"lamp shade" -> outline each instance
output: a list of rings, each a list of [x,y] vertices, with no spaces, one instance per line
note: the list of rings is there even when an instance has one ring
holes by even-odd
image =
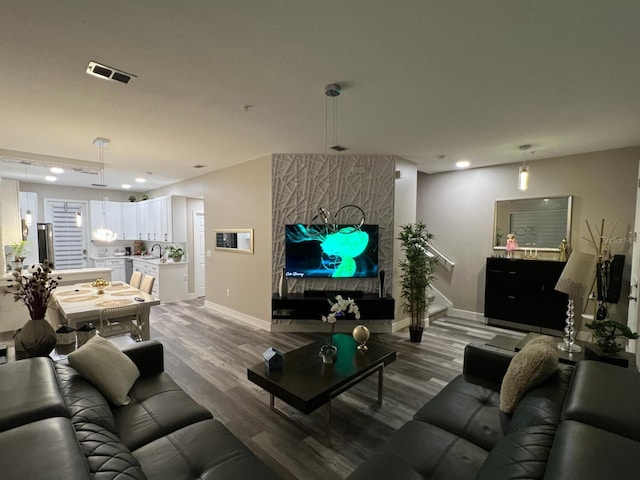
[[[569,258],[555,287],[555,290],[567,294],[571,297],[577,297],[583,295],[593,280],[595,273],[595,256],[584,252],[574,251]]]

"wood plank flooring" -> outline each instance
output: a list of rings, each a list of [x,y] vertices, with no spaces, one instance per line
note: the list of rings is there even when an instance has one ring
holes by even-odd
[[[161,305],[152,309],[151,322],[151,337],[160,340],[165,348],[165,370],[197,401],[206,407],[265,462],[286,479],[343,479],[378,449],[391,433],[411,418],[416,411],[462,370],[463,351],[466,343],[491,339],[496,333],[521,339],[524,334],[479,323],[446,317],[435,321],[425,331],[422,343],[409,343],[407,330],[392,334],[376,334],[372,337],[398,351],[397,360],[385,369],[384,404],[377,407],[377,375],[371,376],[332,401],[332,442],[330,448],[270,410],[268,393],[247,380],[246,368],[262,360],[262,354],[270,345],[286,352],[321,338],[320,334],[298,333],[269,333],[218,315],[205,308],[202,299]],[[305,417],[276,399],[278,406],[300,421],[316,429],[325,426],[327,411],[322,408]]]

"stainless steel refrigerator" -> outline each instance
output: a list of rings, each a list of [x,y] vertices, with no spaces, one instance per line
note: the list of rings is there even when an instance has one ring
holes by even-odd
[[[38,247],[38,254],[39,262],[42,263],[46,260],[53,264],[55,259],[54,254],[53,225],[49,223],[37,223]]]

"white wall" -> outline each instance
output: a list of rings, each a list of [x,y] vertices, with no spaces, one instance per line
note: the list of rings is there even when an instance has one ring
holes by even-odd
[[[620,221],[614,235],[623,238],[612,249],[611,254],[626,254],[626,264],[624,285],[627,293],[631,254],[630,243],[624,240],[633,230],[637,184],[638,161],[640,157],[640,148],[636,147],[583,154],[530,162],[531,173],[529,190],[523,193],[516,188],[518,164],[428,175],[420,174],[418,178],[418,218],[424,220],[435,236],[434,246],[457,263],[451,273],[440,268],[435,286],[453,302],[455,309],[483,314],[484,309],[485,259],[492,254],[494,202],[498,199],[574,195],[572,241],[572,248],[590,252],[594,250],[587,241],[588,235],[585,219],[592,225],[599,225],[602,218],[606,219],[606,231],[616,220]],[[626,322],[626,294],[624,289],[621,302],[610,313],[622,322]]]

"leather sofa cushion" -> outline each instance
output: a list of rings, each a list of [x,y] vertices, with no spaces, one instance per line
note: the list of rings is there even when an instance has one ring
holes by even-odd
[[[583,423],[567,420],[560,423],[548,462],[545,480],[564,480],[568,479],[593,480],[611,479],[620,480],[632,479],[637,480],[640,472],[640,443],[627,437],[610,432]]]
[[[511,422],[509,426],[509,433],[520,429],[538,425],[546,425],[557,426],[561,420],[562,410],[565,399],[571,380],[573,368],[566,365],[560,365],[557,371],[541,384],[528,391],[519,403],[511,418]]]
[[[348,477],[350,480],[359,479],[374,479],[405,478],[409,479],[418,478],[435,480],[466,479],[473,479],[488,455],[488,451],[456,435],[428,423],[412,420],[405,424],[386,441],[380,454],[375,456],[363,464]],[[373,469],[368,465],[371,460],[378,469]],[[392,476],[387,476],[384,472],[394,472]],[[394,468],[398,470],[398,476],[395,475]],[[415,477],[412,472],[417,472]]]
[[[507,415],[499,411],[499,393],[479,385],[468,383],[461,374],[450,382],[433,398],[414,415],[414,420],[430,423],[480,446],[486,450],[491,450],[496,443],[504,437],[509,425],[509,419]]]
[[[55,367],[59,383],[64,395],[68,410],[71,415],[71,419],[74,424],[85,423],[93,423],[99,425],[112,432],[117,433],[115,421],[110,407],[107,401],[98,390],[98,389],[80,375],[78,372],[68,365],[62,364],[58,362]]]
[[[84,456],[78,444],[71,421],[67,418],[58,417],[41,420],[26,424],[0,433],[1,456],[0,469],[0,477],[4,480],[48,480],[53,479],[76,480],[87,480],[91,478]]]
[[[477,480],[542,479],[545,473],[549,451],[552,446],[556,429],[552,426],[535,426],[518,430],[508,435],[499,442],[490,453],[477,476]]]
[[[0,365],[0,375],[3,379],[0,383],[0,432],[30,422],[52,417],[67,417],[68,415],[63,397],[55,375],[52,361],[47,357],[40,357],[21,360]]]
[[[176,480],[199,479],[203,480],[224,479],[247,479],[274,480],[280,478],[262,462],[218,421],[210,419],[193,424],[158,439],[134,451],[134,455],[139,461],[146,475],[149,480]]]
[[[578,363],[568,393],[564,409],[564,418],[580,421],[640,441],[640,411],[637,400],[640,399],[640,375],[632,370],[596,361],[583,361]]]
[[[74,425],[77,437],[94,480],[145,480],[146,478],[137,460],[130,451],[118,438],[115,434],[98,425],[89,423],[79,423]]]
[[[118,434],[123,443],[130,449],[134,450],[144,445],[190,424],[203,420],[212,418],[211,413],[198,404],[181,389],[170,376],[164,373],[139,378],[129,393],[131,401],[128,405],[114,407],[113,411]]]

